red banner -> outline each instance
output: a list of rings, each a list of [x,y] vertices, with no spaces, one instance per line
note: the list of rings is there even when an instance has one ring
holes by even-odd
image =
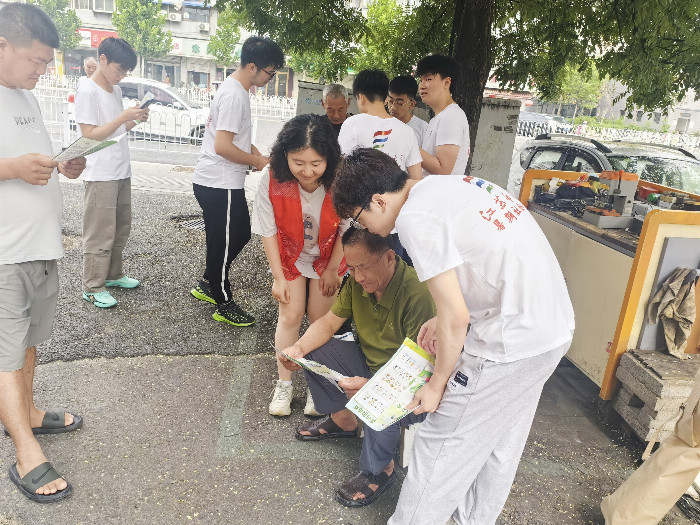
[[[104,39],[109,37],[113,37],[117,38],[118,34],[114,31],[110,31],[90,29],[82,28],[78,30],[79,33],[88,32],[90,33],[90,47],[97,48]]]

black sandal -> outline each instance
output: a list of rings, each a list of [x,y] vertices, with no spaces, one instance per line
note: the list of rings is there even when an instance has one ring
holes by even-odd
[[[65,425],[65,412],[61,411],[56,412],[50,411],[46,411],[41,426],[32,428],[32,433],[35,435],[46,434],[56,434],[72,432],[81,428],[83,424],[83,420],[81,416],[77,415],[73,415],[74,422],[69,425]],[[9,436],[9,432],[5,428],[4,432],[6,436]]]
[[[63,500],[71,494],[72,490],[71,484],[69,482],[66,488],[53,494],[37,494],[36,491],[41,487],[51,482],[62,478],[56,471],[49,462],[44,462],[20,478],[19,474],[17,470],[16,463],[11,465],[9,469],[9,478],[17,487],[24,496],[33,501],[39,503],[51,503]]]
[[[298,440],[305,441],[317,441],[325,439],[338,438],[352,438],[357,437],[357,429],[350,431],[345,431],[335,423],[329,415],[321,419],[314,421],[307,421],[297,427],[295,436]],[[299,432],[308,431],[311,435],[304,435]],[[321,430],[325,431],[322,434]]]
[[[340,503],[347,507],[361,507],[369,505],[377,499],[396,479],[395,469],[390,476],[384,471],[377,475],[373,475],[362,471],[357,474],[344,483],[336,492],[336,500]],[[353,497],[358,492],[365,496],[354,501]],[[368,485],[373,484],[379,485],[376,490],[372,490]]]

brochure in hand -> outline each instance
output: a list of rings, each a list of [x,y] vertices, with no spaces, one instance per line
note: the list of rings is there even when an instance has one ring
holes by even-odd
[[[430,380],[434,370],[434,357],[407,337],[401,346],[390,359],[348,402],[346,407],[374,430],[382,431],[411,412],[405,408],[413,399],[415,393],[426,383]]]
[[[323,377],[330,381],[333,384],[341,391],[344,390],[336,383],[340,380],[348,378],[346,376],[330,369],[326,366],[315,361],[303,358],[292,358],[282,351],[276,348],[275,350],[290,360],[303,368]]]
[[[63,162],[91,154],[113,145],[122,139],[126,135],[125,133],[113,138],[103,141],[94,140],[83,137],[81,137],[71,144],[64,150],[52,159],[59,162]]]

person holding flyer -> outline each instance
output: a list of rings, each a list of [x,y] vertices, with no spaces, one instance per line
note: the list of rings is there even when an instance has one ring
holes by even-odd
[[[9,476],[22,495],[35,502],[46,503],[63,500],[71,493],[72,487],[47,460],[34,434],[56,434],[74,431],[82,426],[82,417],[65,412],[50,412],[37,409],[34,400],[34,376],[37,345],[49,340],[55,316],[58,293],[57,260],[64,256],[62,236],[62,198],[58,172],[71,179],[79,177],[85,167],[85,158],[81,157],[62,162],[52,159],[52,142],[43,122],[39,105],[31,91],[54,57],[54,51],[59,45],[58,31],[46,13],[35,5],[12,3],[0,9],[0,179],[0,419],[16,448],[16,461],[9,467]],[[47,386],[46,391],[58,390],[58,385]]]
[[[128,240],[131,229],[131,173],[129,147],[127,137],[121,137],[117,143],[90,156],[83,177],[85,188],[83,224],[83,299],[100,308],[108,308],[116,305],[117,301],[106,288],[114,287],[131,290],[140,284],[138,280],[127,276],[124,272],[122,254]],[[99,64],[95,73],[79,85],[75,100],[75,120],[79,124],[82,137],[98,141],[119,137],[140,123],[148,120],[149,110],[135,106],[124,110],[119,82],[137,65],[136,53],[124,39],[110,37],[103,40],[98,49]]]
[[[390,157],[375,149],[357,149],[339,164],[332,190],[334,205],[340,217],[352,217],[354,222],[372,232],[385,236],[396,227],[401,242],[412,259],[419,279],[426,283],[437,306],[437,315],[422,326],[416,343],[437,356],[431,381],[418,390],[408,407],[417,414],[430,413],[415,437],[408,473],[390,525],[444,524],[450,517],[457,524],[494,525],[508,496],[544,384],[570,346],[574,328],[574,313],[561,269],[547,239],[526,208],[498,186],[473,176],[428,177],[420,182],[409,179]]]
[[[273,277],[272,296],[279,304],[279,313],[275,335],[275,346],[280,349],[288,347],[298,338],[300,326],[306,312],[311,324],[328,312],[334,301],[345,270],[341,243],[338,238],[347,226],[343,225],[333,209],[328,190],[340,156],[339,146],[327,122],[319,115],[299,115],[285,124],[271,149],[269,169],[264,170],[253,209],[251,231],[262,236],[263,244]],[[270,415],[290,416],[293,391],[291,372],[278,363],[278,376],[269,410]],[[311,395],[307,389],[306,415],[318,416]]]
[[[381,368],[392,358],[407,337],[415,340],[422,325],[435,315],[435,307],[426,284],[419,282],[415,271],[394,253],[392,239],[350,227],[342,237],[343,249],[350,275],[330,311],[311,325],[300,339],[284,351],[291,359],[306,357],[348,377],[335,383],[305,370],[305,375],[317,409],[327,416],[315,422],[305,422],[296,429],[296,438],[304,442],[356,436],[358,423],[356,417],[346,406],[347,401]],[[365,425],[359,471],[336,490],[336,500],[347,507],[366,506],[375,501],[396,478],[393,457],[400,438],[401,427],[422,421],[426,415],[410,414],[383,430],[375,430]],[[354,317],[359,341],[336,339],[334,333],[350,317]],[[289,370],[299,368],[280,354],[277,359]]]

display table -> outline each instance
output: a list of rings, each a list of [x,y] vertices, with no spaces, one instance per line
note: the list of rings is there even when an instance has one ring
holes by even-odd
[[[665,276],[657,275],[665,254],[665,244],[668,239],[697,239],[700,248],[700,212],[668,210],[654,210],[647,215],[640,236],[624,230],[598,228],[565,212],[538,205],[531,201],[536,186],[556,178],[563,180],[577,180],[581,173],[544,170],[528,170],[523,177],[520,200],[528,208],[548,239],[561,266],[573,305],[576,319],[576,330],[567,358],[573,363],[601,388],[600,396],[606,400],[612,399],[617,385],[615,371],[624,352],[637,347],[644,322],[647,301]],[[645,182],[644,186],[652,186],[660,191],[671,190],[666,187]],[[699,202],[700,196],[681,191]],[[693,327],[697,334],[698,323]]]

